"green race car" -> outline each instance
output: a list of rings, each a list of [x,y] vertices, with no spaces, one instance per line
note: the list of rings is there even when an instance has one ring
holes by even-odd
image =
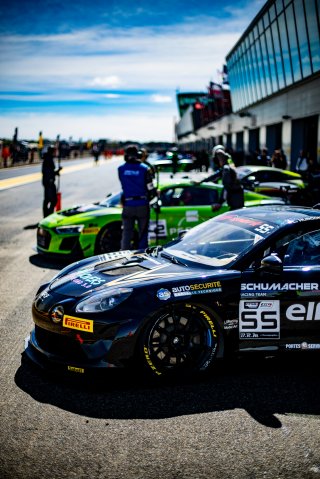
[[[97,254],[120,250],[122,220],[121,193],[111,194],[99,203],[73,207],[56,212],[43,219],[38,225],[37,234],[37,252],[44,254],[57,255],[67,257],[88,257]],[[219,200],[223,186],[211,183],[196,183],[188,178],[180,181],[171,180],[159,186],[159,197],[152,200],[150,204],[151,208],[149,232],[149,245],[164,244],[178,237],[179,232],[189,229],[217,215],[229,211],[227,203],[219,204]],[[284,200],[269,197],[250,191],[245,191],[245,207],[272,204],[284,204]],[[138,232],[136,231],[132,243],[132,249],[136,249],[138,240]]]

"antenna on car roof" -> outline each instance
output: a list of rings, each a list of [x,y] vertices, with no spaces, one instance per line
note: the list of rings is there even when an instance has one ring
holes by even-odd
[[[312,208],[313,209],[319,209],[320,211],[320,203],[315,204]]]

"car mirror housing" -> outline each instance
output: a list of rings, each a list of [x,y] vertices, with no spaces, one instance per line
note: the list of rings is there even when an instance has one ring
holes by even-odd
[[[261,271],[270,273],[274,274],[278,274],[282,273],[283,265],[282,261],[276,253],[272,253],[261,260],[261,263],[259,269]]]

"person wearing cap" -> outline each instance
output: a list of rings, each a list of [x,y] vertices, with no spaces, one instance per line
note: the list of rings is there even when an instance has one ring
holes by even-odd
[[[149,154],[147,149],[145,148],[140,148],[139,153],[138,151],[138,156],[142,163],[146,164],[148,167],[151,175],[153,179],[156,177],[156,170],[154,166],[148,161],[148,158]]]
[[[139,159],[139,153],[138,148],[134,145],[130,145],[126,148],[125,155],[125,163],[118,168],[118,173],[122,188],[122,202],[123,206],[122,217],[122,229],[121,250],[126,250],[130,249],[136,222],[138,223],[139,236],[138,249],[144,249],[148,247],[148,232],[150,216],[150,208],[149,203],[151,198],[155,196],[156,192],[148,166]]]
[[[232,210],[244,207],[244,193],[243,188],[237,176],[237,173],[235,167],[229,163],[229,155],[222,149],[216,151],[216,155],[219,162],[223,187],[221,202],[226,200],[231,211]]]

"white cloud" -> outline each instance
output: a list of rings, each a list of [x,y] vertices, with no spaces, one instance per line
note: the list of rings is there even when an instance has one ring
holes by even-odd
[[[152,102],[157,103],[171,103],[172,101],[172,97],[164,95],[159,94],[155,94],[151,96],[151,98]]]
[[[109,93],[108,94],[104,94],[103,97],[110,99],[115,99],[120,98],[121,95],[117,94]]]
[[[115,75],[110,75],[112,76],[100,77],[95,77],[90,83],[90,85],[94,86],[112,88],[119,88],[124,83],[119,77]]]

